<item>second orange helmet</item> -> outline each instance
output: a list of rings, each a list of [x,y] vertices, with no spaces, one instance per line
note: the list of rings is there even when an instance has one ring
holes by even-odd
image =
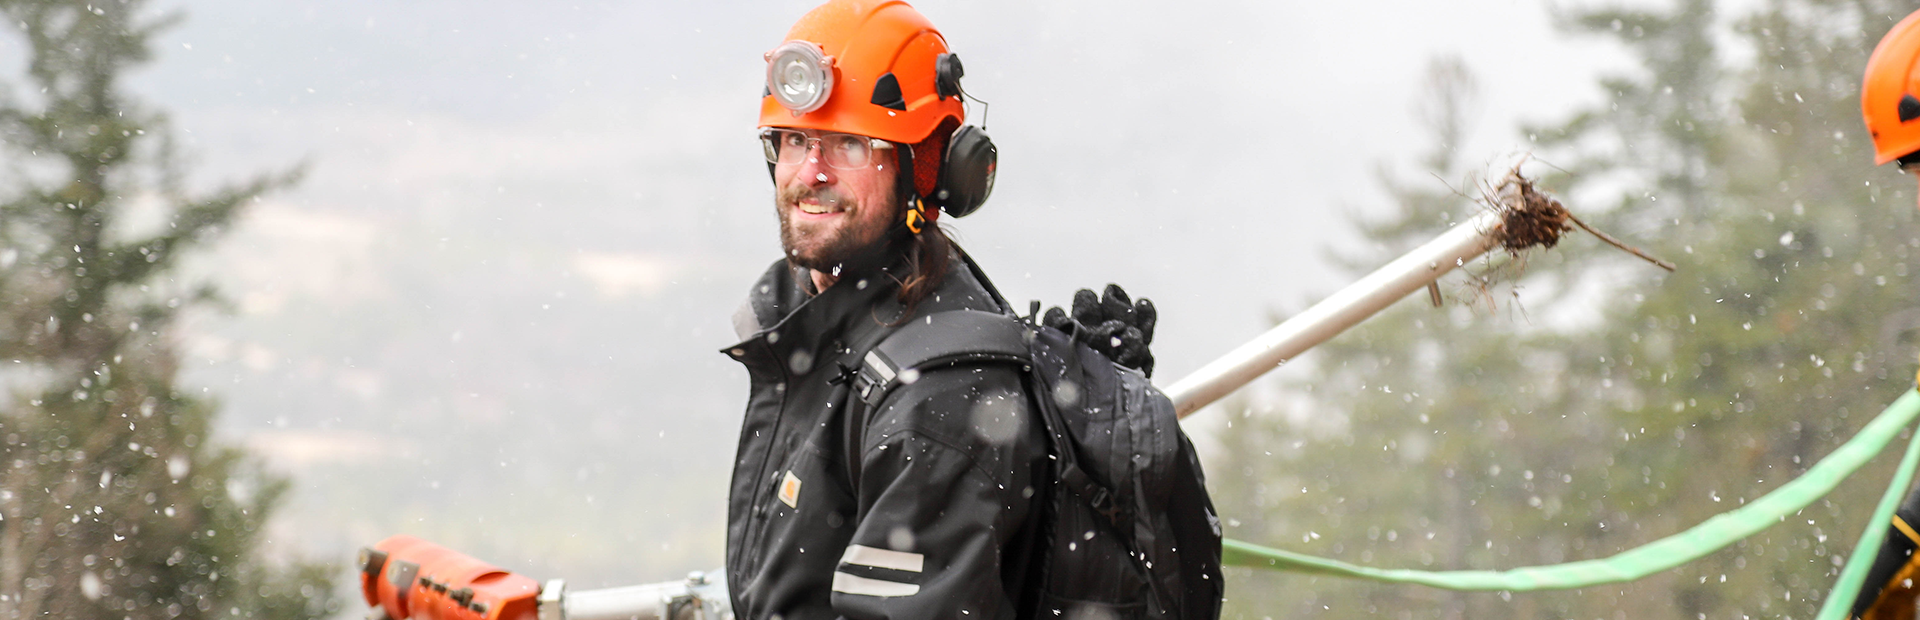
[[[1868,62],[1862,88],[1861,100],[1864,119],[1875,147],[1876,164],[1884,164],[1920,151],[1920,12],[1915,12],[1896,24],[1880,41]]]

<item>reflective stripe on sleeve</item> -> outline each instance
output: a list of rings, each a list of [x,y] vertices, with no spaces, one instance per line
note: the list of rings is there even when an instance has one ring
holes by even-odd
[[[922,554],[875,548],[856,544],[848,546],[841,559],[842,563],[918,573],[923,571],[924,558]]]
[[[832,584],[832,591],[849,594],[882,597],[899,597],[915,595],[920,589],[920,585],[892,582],[862,577],[836,571]]]

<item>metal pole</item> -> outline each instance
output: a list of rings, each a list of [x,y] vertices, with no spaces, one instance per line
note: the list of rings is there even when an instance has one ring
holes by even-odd
[[[711,573],[694,572],[685,580],[592,590],[574,591],[567,590],[563,580],[550,580],[542,590],[538,606],[538,620],[732,620],[733,616],[723,571],[716,570]]]
[[[1489,209],[1390,263],[1173,384],[1166,392],[1183,418],[1247,384],[1262,375],[1353,326],[1496,246],[1501,217]]]

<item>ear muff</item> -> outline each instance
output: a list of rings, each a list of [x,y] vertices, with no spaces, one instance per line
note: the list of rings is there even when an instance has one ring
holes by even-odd
[[[947,213],[955,217],[963,217],[976,211],[990,196],[995,180],[997,164],[997,149],[985,131],[974,125],[962,125],[951,137],[942,163],[938,186],[932,197],[934,203]]]

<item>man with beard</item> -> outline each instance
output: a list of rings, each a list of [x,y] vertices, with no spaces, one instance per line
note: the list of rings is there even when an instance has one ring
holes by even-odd
[[[942,212],[958,218],[976,209],[991,191],[996,153],[982,129],[963,124],[962,66],[939,32],[918,11],[899,1],[834,0],[806,14],[771,53],[760,121],[785,256],[756,283],[734,320],[741,342],[723,351],[746,366],[752,383],[730,489],[726,567],[733,608],[741,618],[1004,618],[1016,615],[1033,539],[1034,488],[1046,471],[1047,447],[1017,365],[961,364],[925,371],[902,370],[896,387],[871,404],[860,398],[858,376],[877,342],[900,327],[952,309],[1010,313],[981,272],[937,225]]]

